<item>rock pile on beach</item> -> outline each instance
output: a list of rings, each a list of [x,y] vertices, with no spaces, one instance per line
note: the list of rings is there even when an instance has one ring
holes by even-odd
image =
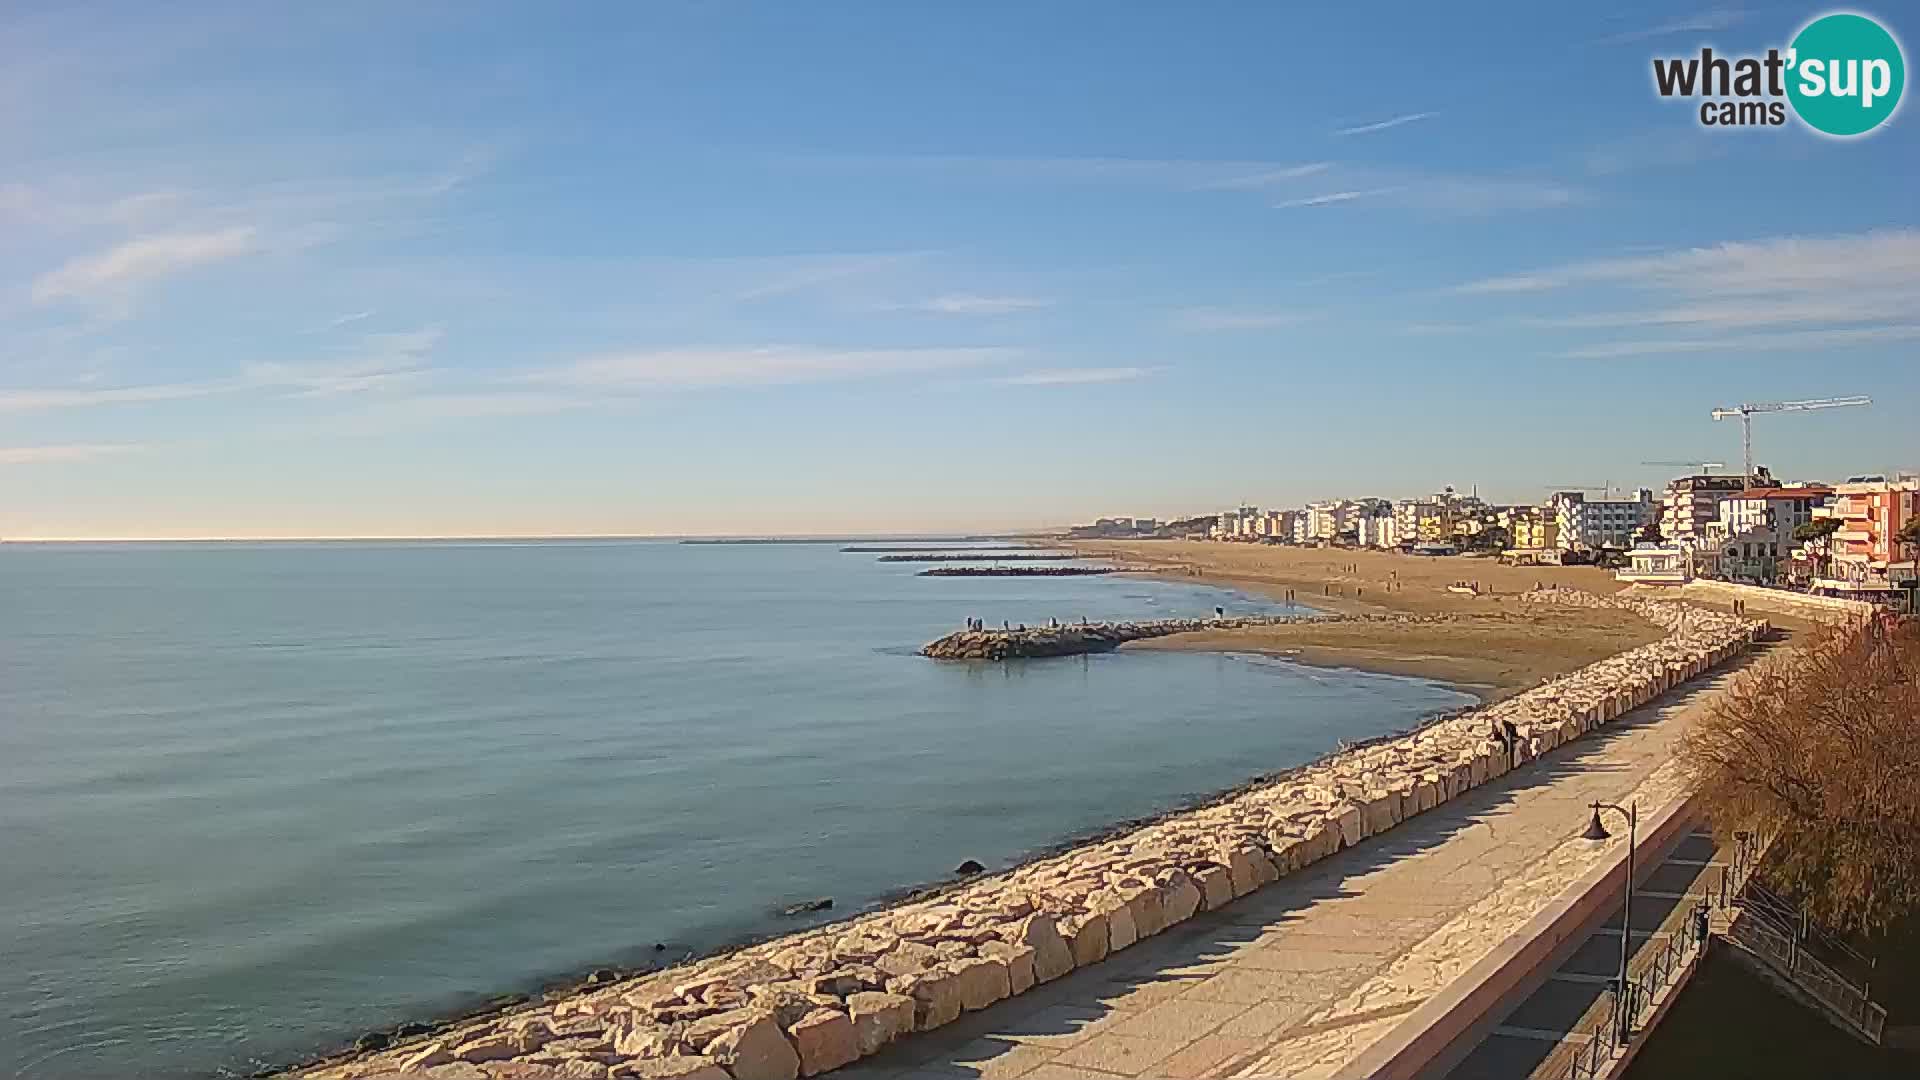
[[[1203,619],[1198,618],[1068,624],[1051,626],[957,631],[924,645],[920,654],[934,659],[955,660],[997,660],[1062,656],[1108,651],[1131,641],[1206,630],[1237,629],[1305,621],[1297,616],[1250,616],[1246,617]]]
[[[1453,620],[1451,615],[1416,615],[1393,613],[1321,614],[1306,616],[1256,616],[1065,624],[1044,627],[990,628],[957,631],[927,644],[920,651],[923,656],[944,660],[1000,660],[1054,657],[1108,651],[1128,642],[1183,633],[1242,629],[1311,622],[1437,623]]]
[[[551,1001],[460,1024],[403,1045],[302,1070],[303,1080],[354,1080],[390,1076],[695,1080],[795,1080],[853,1062],[910,1033],[928,1030],[1089,965],[1201,912],[1217,910],[1270,882],[1434,807],[1626,712],[1742,651],[1767,630],[1766,623],[1674,604],[1556,592],[1527,601],[1628,609],[1664,627],[1669,635],[1490,706],[1455,713],[1407,734],[1351,748],[1208,806],[1171,816],[1123,835],[960,885],[935,897],[805,931],[666,971],[583,989]],[[1114,625],[1157,626],[1162,634],[1258,623],[1254,620],[1168,620],[1158,624],[1111,624],[1026,631],[1023,640],[1127,634]],[[1489,728],[1509,720],[1520,734],[1514,752],[1489,739]]]
[[[969,566],[938,567],[918,572],[917,576],[926,577],[1067,577],[1103,575],[1124,572],[1124,568],[1111,566],[1003,565]]]

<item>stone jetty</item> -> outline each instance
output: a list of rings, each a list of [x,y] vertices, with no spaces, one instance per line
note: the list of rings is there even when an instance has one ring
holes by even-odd
[[[1216,911],[1294,871],[1394,826],[1602,725],[1739,653],[1768,630],[1767,623],[1673,603],[1556,592],[1527,595],[1526,602],[1624,608],[1664,627],[1666,636],[1487,707],[1456,712],[1407,734],[1344,750],[1206,806],[1000,874],[975,878],[933,897],[797,933],[665,971],[586,988],[493,1015],[455,1023],[387,1048],[300,1069],[301,1080],[364,1080],[411,1077],[708,1080],[788,1080],[822,1073],[1108,957],[1203,911]],[[1519,734],[1512,749],[1490,740],[1489,729],[1509,722]]]
[[[943,553],[914,555],[900,554],[882,555],[876,561],[884,563],[988,563],[1057,562],[1074,560],[1080,557],[1072,553],[971,554],[963,553]]]
[[[937,567],[919,572],[916,576],[936,577],[1062,577],[1102,575],[1123,572],[1127,568],[1106,566],[1093,567],[1075,566],[1039,566],[1017,565],[1011,566],[996,565],[992,566],[969,566]]]
[[[929,643],[921,648],[921,655],[942,660],[1000,660],[1065,656],[1109,651],[1127,642],[1188,632],[1255,627],[1339,617],[1254,616],[1207,619],[1199,618],[1089,623],[1010,629],[960,630]]]

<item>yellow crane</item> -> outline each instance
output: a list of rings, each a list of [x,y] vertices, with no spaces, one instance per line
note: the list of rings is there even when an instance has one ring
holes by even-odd
[[[1735,406],[1715,408],[1711,414],[1715,421],[1738,416],[1742,424],[1744,468],[1743,482],[1751,487],[1753,474],[1753,458],[1751,436],[1751,419],[1754,414],[1795,411],[1805,411],[1844,407],[1866,406],[1871,404],[1871,398],[1863,395],[1766,403],[1746,403]]]

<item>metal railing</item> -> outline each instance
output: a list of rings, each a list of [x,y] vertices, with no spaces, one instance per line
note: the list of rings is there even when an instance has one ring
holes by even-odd
[[[1793,984],[1876,1045],[1883,1039],[1886,1011],[1870,999],[1873,961],[1810,922],[1803,909],[1751,881],[1736,900],[1743,914],[1729,928],[1728,937],[1785,976]],[[1833,964],[1816,954],[1816,945],[1835,959]],[[1854,975],[1842,971],[1836,964],[1854,969]]]
[[[1697,962],[1706,941],[1700,930],[1712,905],[1705,898],[1692,905],[1677,905],[1650,936],[1661,944],[1638,951],[1629,962],[1625,995],[1620,990],[1618,977],[1611,980],[1607,994],[1594,1002],[1575,1024],[1556,1049],[1534,1071],[1533,1076],[1555,1080],[1589,1080],[1604,1073],[1620,1049],[1638,1033],[1640,1021],[1655,1007],[1658,996]]]

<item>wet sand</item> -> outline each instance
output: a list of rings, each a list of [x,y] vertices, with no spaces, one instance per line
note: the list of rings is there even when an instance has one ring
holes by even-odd
[[[1659,639],[1660,630],[1630,613],[1519,604],[1514,595],[1544,584],[1609,594],[1620,588],[1610,572],[1590,567],[1509,567],[1491,559],[1415,557],[1386,552],[1179,541],[1097,541],[1072,545],[1087,554],[1164,567],[1159,576],[1226,585],[1281,600],[1291,588],[1298,603],[1341,613],[1448,615],[1445,623],[1362,622],[1309,624],[1187,634],[1129,644],[1126,649],[1176,649],[1255,652],[1317,665],[1427,678],[1446,682],[1490,702],[1614,654]],[[1449,591],[1460,582],[1477,582],[1480,596]]]

